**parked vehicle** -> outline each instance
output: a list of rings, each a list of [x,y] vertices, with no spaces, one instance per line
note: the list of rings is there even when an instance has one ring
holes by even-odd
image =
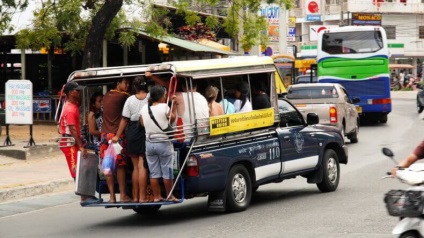
[[[73,72],[68,80],[85,86],[83,95],[89,95],[94,90],[110,84],[116,79],[122,77],[133,77],[145,74],[146,70],[170,83],[169,89],[175,88],[173,83],[184,84],[190,90],[194,81],[198,84],[197,91],[203,93],[202,84],[218,87],[223,98],[231,97],[223,92],[231,92],[241,82],[247,83],[250,89],[260,81],[266,85],[272,107],[248,112],[229,114],[207,118],[199,118],[182,127],[173,125],[170,134],[175,135],[172,139],[175,151],[174,162],[175,185],[171,193],[182,200],[202,196],[208,196],[208,210],[213,211],[227,211],[232,212],[243,211],[249,206],[253,193],[262,185],[279,182],[300,176],[307,178],[307,182],[316,184],[321,192],[331,192],[337,189],[341,176],[339,163],[346,164],[348,160],[348,151],[341,134],[336,128],[317,124],[320,120],[316,114],[310,113],[304,119],[301,113],[287,100],[278,98],[279,94],[286,91],[272,59],[268,57],[245,56],[224,59],[166,62],[158,64],[89,69]],[[162,205],[171,205],[176,203],[164,201],[165,202],[135,203],[108,203],[92,204],[88,206],[119,207],[133,210],[140,213],[157,211]],[[194,97],[188,93],[187,109],[194,119]],[[100,194],[108,193],[104,181],[99,179],[97,189]],[[176,138],[184,129],[185,142],[177,142]],[[251,101],[253,93],[249,92],[248,96]],[[172,90],[168,90],[170,98],[173,94]],[[84,105],[88,103],[88,99],[83,99]],[[168,197],[169,193],[162,196]]]
[[[304,84],[292,85],[288,88],[287,99],[297,107],[304,117],[309,113],[315,113],[319,116],[321,124],[334,126],[341,131],[343,135],[349,138],[351,143],[358,143],[359,127],[359,117],[357,107],[353,104],[360,102],[359,98],[354,98],[351,100],[347,91],[342,85],[335,83],[316,83],[314,84]]]
[[[417,89],[419,89],[417,93],[416,104],[417,102],[417,112],[420,113],[424,110],[424,92],[423,88],[424,86],[421,84],[417,84]]]
[[[295,84],[306,83],[317,83],[317,76],[311,76],[310,74],[308,75],[303,75],[296,77],[295,82]]]
[[[399,221],[393,229],[392,234],[402,238],[420,238],[424,237],[424,163],[414,163],[409,168],[399,169],[396,173],[396,177],[403,183],[410,185],[412,187],[402,190],[391,190],[387,193],[385,195],[384,201],[389,215],[393,216],[400,217]],[[383,148],[383,154],[393,159],[394,154],[389,148]],[[393,176],[388,176],[384,178],[390,178]]]

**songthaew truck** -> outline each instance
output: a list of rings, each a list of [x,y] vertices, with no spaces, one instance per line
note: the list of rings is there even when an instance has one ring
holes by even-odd
[[[348,164],[348,151],[340,131],[336,128],[319,124],[319,117],[312,112],[305,117],[288,101],[281,96],[287,92],[271,57],[242,56],[229,58],[185,61],[165,62],[156,64],[86,69],[73,72],[68,79],[84,86],[81,110],[86,113],[89,96],[95,91],[100,89],[105,92],[116,79],[123,77],[132,78],[149,73],[162,79],[168,88],[168,99],[181,90],[181,85],[188,89],[197,84],[197,92],[204,94],[206,86],[213,85],[219,89],[218,102],[224,102],[224,115],[202,118],[196,117],[196,109],[193,94],[188,90],[185,104],[190,115],[190,120],[182,125],[174,124],[169,134],[174,147],[174,186],[171,192],[181,203],[188,199],[204,196],[208,197],[208,211],[218,211],[237,212],[247,209],[258,187],[270,183],[279,183],[287,179],[292,179],[300,176],[306,178],[308,183],[315,184],[321,192],[332,192],[337,189],[340,179],[340,164]],[[248,85],[246,104],[255,101],[257,85],[264,85],[266,90],[262,93],[269,97],[270,107],[232,113],[226,110],[225,103],[233,103],[236,89],[239,84]],[[92,204],[87,206],[108,207],[120,207],[126,209],[133,209],[136,213],[154,212],[164,205],[178,205],[174,202],[162,201],[143,203],[108,203]],[[96,189],[100,196],[108,192],[102,176],[97,176]],[[80,178],[78,185],[85,179]],[[128,187],[132,186],[128,180]],[[162,196],[168,197],[169,193]]]

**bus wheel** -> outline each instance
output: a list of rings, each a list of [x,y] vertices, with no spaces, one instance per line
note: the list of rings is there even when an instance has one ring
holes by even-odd
[[[154,205],[150,206],[140,206],[132,209],[137,213],[140,214],[153,214],[157,212],[158,212],[158,211],[161,207],[161,205]]]
[[[246,168],[242,165],[239,164],[232,167],[229,174],[226,187],[227,203],[227,211],[232,212],[237,212],[246,210],[250,203],[252,194],[252,186],[249,173]]]

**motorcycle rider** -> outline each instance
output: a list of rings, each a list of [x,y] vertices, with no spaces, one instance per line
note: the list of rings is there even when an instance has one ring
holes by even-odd
[[[396,166],[393,169],[392,167],[391,174],[393,176],[395,176],[398,169],[407,168],[418,160],[424,158],[424,139],[423,142],[422,140],[410,155],[409,155],[404,159]]]

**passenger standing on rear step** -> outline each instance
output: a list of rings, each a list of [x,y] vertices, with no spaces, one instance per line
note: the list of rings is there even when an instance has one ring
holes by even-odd
[[[162,178],[165,186],[166,191],[169,196],[169,201],[176,202],[180,201],[172,195],[170,193],[173,186],[173,146],[165,130],[169,125],[168,119],[171,123],[176,119],[175,115],[176,107],[171,111],[166,103],[167,99],[166,89],[159,85],[155,85],[150,90],[150,94],[149,103],[143,107],[141,111],[140,122],[145,128],[146,132],[146,157],[150,172],[150,182],[154,196],[154,202],[165,201],[161,194],[159,179]],[[175,94],[171,100],[175,102]]]

